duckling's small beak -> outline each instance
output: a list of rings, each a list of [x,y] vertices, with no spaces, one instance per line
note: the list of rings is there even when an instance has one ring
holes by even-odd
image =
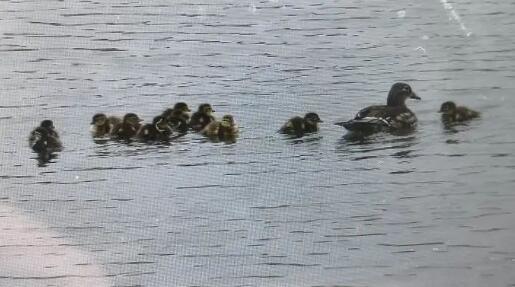
[[[318,123],[323,123],[324,121],[320,119],[319,118]]]
[[[410,98],[420,100],[422,99],[414,92],[413,92],[410,94]]]

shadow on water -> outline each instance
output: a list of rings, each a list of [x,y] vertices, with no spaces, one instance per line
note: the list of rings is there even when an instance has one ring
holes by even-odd
[[[204,142],[221,143],[229,144],[233,144],[237,142],[237,140],[238,136],[206,136]]]
[[[289,143],[293,145],[308,143],[319,144],[323,137],[317,133],[312,133],[302,136],[288,135],[284,135],[285,140]]]
[[[410,154],[414,151],[409,148],[417,144],[415,133],[414,130],[405,131],[401,131],[385,133],[385,132],[369,134],[351,132],[346,134],[337,142],[336,151],[339,154],[344,156],[351,155],[362,155],[359,157],[353,159],[356,160],[368,159],[370,156],[363,155],[368,153],[394,149],[401,149],[401,151],[392,154],[393,157],[403,158],[414,157]]]
[[[455,123],[442,121],[442,126],[445,134],[455,134],[472,129],[471,122],[453,122]]]

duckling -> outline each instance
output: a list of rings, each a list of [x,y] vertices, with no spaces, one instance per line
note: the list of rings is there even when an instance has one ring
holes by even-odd
[[[167,141],[172,133],[172,130],[163,116],[158,116],[153,119],[152,124],[147,124],[142,126],[138,132],[137,137],[145,141],[154,141],[158,140],[163,141]]]
[[[215,120],[214,116],[212,114],[214,111],[211,106],[210,104],[201,104],[198,109],[198,111],[193,114],[189,123],[191,128],[195,131],[200,131],[204,130],[205,127],[212,122],[216,121]]]
[[[323,122],[318,115],[318,114],[310,112],[310,113],[305,114],[304,118],[297,116],[292,118],[281,127],[280,132],[285,134],[294,135],[298,137],[302,137],[307,133],[315,132],[319,130],[319,123]]]
[[[183,134],[187,132],[189,128],[188,119],[189,121],[189,115],[180,110],[173,110],[171,114],[166,118],[168,124],[173,130]]]
[[[40,126],[34,129],[31,133],[29,137],[29,146],[37,153],[51,153],[55,151],[60,151],[62,148],[62,144],[59,138],[59,136],[51,120],[45,120],[41,122]]]
[[[181,113],[183,118],[188,122],[190,118],[190,116],[189,112],[191,112],[191,111],[186,103],[182,102],[179,102],[175,104],[173,108],[169,108],[164,111],[162,115],[163,117],[167,118],[172,115],[172,113],[176,112],[177,113]]]
[[[203,134],[208,137],[216,138],[224,140],[235,138],[238,134],[239,130],[236,124],[232,115],[224,115],[221,121],[213,121],[208,124],[201,132]]]
[[[387,98],[387,105],[376,105],[367,107],[358,112],[354,119],[344,122],[335,123],[335,124],[343,127],[352,132],[357,132],[370,133],[387,130],[392,131],[410,129],[416,127],[417,119],[414,113],[406,107],[405,102],[408,98],[421,100],[420,99],[408,84],[399,82],[392,85]]]
[[[93,137],[102,137],[107,135],[110,134],[114,126],[122,122],[121,121],[118,117],[110,116],[112,117],[107,117],[105,114],[101,113],[96,113],[92,118],[92,120],[90,130],[92,134]]]
[[[463,106],[457,106],[453,101],[447,101],[442,104],[439,112],[442,113],[442,121],[447,124],[466,121],[480,116],[480,113]]]
[[[127,113],[124,117],[122,122],[115,125],[112,130],[111,135],[117,138],[122,139],[129,139],[135,136],[141,127],[141,123],[140,122],[142,121],[136,114],[132,113]]]

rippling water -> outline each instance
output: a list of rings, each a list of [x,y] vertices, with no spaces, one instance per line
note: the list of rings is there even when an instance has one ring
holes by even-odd
[[[101,269],[112,286],[515,286],[515,217],[514,213],[515,138],[514,127],[515,6],[512,1],[376,1],[203,1],[41,1],[1,1],[0,6],[1,66],[0,133],[2,144],[0,167],[0,202],[45,225],[45,229],[93,258],[90,263]],[[94,142],[88,132],[90,117],[98,111],[119,115],[134,111],[148,120],[176,101],[185,101],[194,107],[203,102],[211,102],[218,116],[232,112],[241,127],[241,136],[235,144],[212,143],[192,133],[166,145],[125,144],[114,142]],[[402,136],[381,134],[360,143],[343,139],[344,131],[331,123],[351,117],[363,106],[384,102],[392,82],[408,81],[423,100],[407,103],[420,119],[416,132]],[[42,118],[53,118],[66,148],[50,164],[40,167],[25,142],[29,132]],[[308,111],[317,111],[325,122],[319,134],[294,141],[274,133],[288,117]],[[444,130],[436,111],[445,100],[453,100],[482,111],[482,119]],[[0,286],[64,286],[65,278],[81,275],[70,269],[45,277],[19,276],[0,268]],[[31,256],[30,245],[16,253],[5,253],[13,246],[0,242],[0,267],[17,258]],[[47,255],[52,259],[67,258],[65,252]]]

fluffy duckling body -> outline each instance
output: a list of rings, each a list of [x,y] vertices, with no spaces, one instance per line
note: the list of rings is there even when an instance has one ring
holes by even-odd
[[[122,120],[117,117],[113,117],[115,116],[107,117],[105,114],[101,113],[97,113],[99,114],[95,114],[92,118],[90,130],[92,134],[93,137],[103,137],[109,135],[113,129],[115,125],[121,124]]]
[[[367,107],[358,112],[354,119],[344,122],[336,123],[336,125],[342,126],[348,130],[354,132],[360,132],[367,133],[388,130],[392,131],[410,129],[416,127],[417,119],[414,113],[406,106],[405,102],[408,98],[421,100],[419,98],[408,84],[399,82],[394,84],[391,88],[389,92],[386,105],[376,105]]]
[[[189,128],[189,115],[180,110],[174,110],[166,119],[169,126],[175,131],[182,134],[187,132]]]
[[[237,136],[239,132],[239,128],[236,124],[232,115],[224,115],[221,121],[213,121],[208,124],[201,132],[206,136],[211,138],[215,138],[223,140],[228,140],[233,139]]]
[[[298,137],[302,137],[307,133],[315,132],[319,130],[319,123],[324,122],[320,118],[317,113],[307,113],[303,118],[298,116],[294,117],[289,120],[281,127],[280,132],[286,134],[293,135]]]
[[[40,126],[34,129],[31,133],[29,137],[29,145],[35,153],[50,153],[62,150],[62,144],[59,138],[59,136],[51,120],[45,120],[41,122]]]
[[[191,111],[186,103],[182,102],[180,102],[175,104],[173,108],[169,108],[165,110],[162,114],[162,116],[166,119],[173,115],[171,114],[179,115],[188,122],[189,122],[190,118],[190,114],[189,114]]]
[[[463,106],[457,106],[453,101],[443,102],[439,111],[442,115],[442,121],[447,124],[450,124],[456,122],[461,122],[470,120],[479,117],[480,113]]]
[[[210,104],[201,104],[198,109],[198,111],[193,114],[190,121],[190,127],[195,131],[201,131],[212,122],[216,121],[215,120],[214,116],[212,114],[214,111],[211,106]]]
[[[172,131],[168,124],[166,120],[163,116],[158,116],[154,118],[152,123],[150,124],[143,125],[138,132],[137,137],[145,141],[164,141],[169,140],[169,138],[172,133]]]
[[[141,120],[136,114],[132,113],[127,113],[124,117],[122,122],[115,125],[112,130],[111,135],[116,138],[123,139],[127,140],[132,138],[137,135],[138,132],[141,127]]]

